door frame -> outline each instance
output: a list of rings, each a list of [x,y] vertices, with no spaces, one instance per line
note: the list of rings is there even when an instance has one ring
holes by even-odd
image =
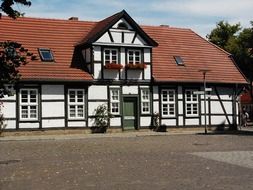
[[[137,108],[136,115],[136,123],[137,127],[136,125],[135,130],[139,130],[140,126],[140,109],[139,96],[137,95],[122,95],[121,114],[122,112],[121,120],[121,124],[123,132],[125,130],[124,127],[124,98],[133,98],[135,99],[137,103],[136,108]]]

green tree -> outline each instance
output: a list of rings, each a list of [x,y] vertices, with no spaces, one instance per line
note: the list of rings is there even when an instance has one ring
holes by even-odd
[[[227,22],[221,21],[217,23],[216,28],[212,30],[210,34],[207,35],[208,40],[213,43],[225,50],[228,51],[232,50],[231,47],[235,42],[237,37],[237,33],[241,30],[241,27],[239,23],[234,25],[231,25]]]
[[[5,41],[7,42],[0,42],[0,97],[0,135],[2,131],[5,128],[6,124],[4,124],[4,117],[2,113],[1,114],[1,109],[3,105],[1,101],[1,97],[2,98],[6,95],[11,95],[11,91],[7,84],[9,84],[12,86],[19,80],[20,76],[17,69],[20,65],[25,64],[27,63],[27,59],[26,61],[27,56],[32,56],[32,54],[20,44],[17,42]],[[0,5],[0,18],[1,20],[2,12],[6,13],[9,17],[15,19],[25,14],[14,9],[13,6],[15,4],[19,4],[27,6],[31,6],[31,2],[26,0],[1,0]]]
[[[0,98],[1,98],[5,95],[10,95],[11,93],[9,86],[11,85],[15,85],[18,80],[19,80],[20,76],[20,75],[17,69],[21,65],[23,65],[27,63],[27,57],[32,56],[32,58],[34,58],[31,53],[27,52],[29,51],[23,47],[20,43],[16,42],[8,41],[4,41],[6,42],[0,42],[0,72],[1,70],[0,77]],[[2,15],[1,11],[2,12],[6,13],[11,18],[15,19],[23,15],[25,14],[18,11],[13,8],[13,5],[18,4],[29,6],[31,5],[31,2],[26,0],[1,0],[0,11],[0,18]]]
[[[31,6],[31,1],[23,0],[1,0],[2,2],[0,6],[0,18],[2,15],[1,11],[2,12],[6,13],[8,16],[15,19],[19,17],[24,15],[24,13],[21,13],[21,12],[14,9],[13,6],[15,4],[20,4],[26,6]]]
[[[253,100],[252,86],[253,78],[253,28],[252,30],[253,25],[253,21],[251,21],[251,28],[246,28],[242,29],[240,25],[241,24],[230,25],[228,22],[220,21],[207,37],[208,40],[216,45],[232,54],[234,59],[238,66],[249,81],[250,82],[248,87],[249,87],[251,94]]]

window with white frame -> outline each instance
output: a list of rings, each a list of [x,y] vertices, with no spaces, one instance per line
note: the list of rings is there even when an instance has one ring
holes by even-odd
[[[104,63],[107,64],[114,63],[114,64],[118,63],[118,50],[116,49],[105,49],[104,52]]]
[[[38,118],[38,90],[36,89],[21,89],[20,92],[20,120],[37,120]]]
[[[198,95],[193,93],[195,90],[186,90],[185,93],[185,106],[186,116],[198,116],[198,111],[199,113],[198,108],[199,107],[198,100]]]
[[[71,119],[84,119],[85,117],[85,102],[84,93],[84,89],[69,89],[68,92],[68,118]]]
[[[150,112],[150,93],[148,88],[146,89],[141,89],[141,108],[142,114],[149,114]]]
[[[115,114],[115,115],[120,113],[120,90],[118,89],[110,89],[110,110],[111,114]]]
[[[165,89],[161,91],[161,96],[162,112],[162,116],[173,117],[175,117],[175,90],[169,89]]]
[[[141,51],[139,50],[128,50],[128,64],[137,64],[141,63]]]

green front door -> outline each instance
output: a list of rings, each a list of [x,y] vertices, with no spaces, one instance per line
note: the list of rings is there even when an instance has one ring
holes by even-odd
[[[135,97],[124,97],[123,100],[123,126],[124,130],[133,129],[137,129],[138,124],[137,112],[137,98]]]

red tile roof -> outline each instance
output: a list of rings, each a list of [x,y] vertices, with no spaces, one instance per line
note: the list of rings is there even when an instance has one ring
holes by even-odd
[[[210,43],[189,29],[176,28],[165,26],[160,26],[156,27],[152,26],[143,26],[143,28],[153,39],[159,43],[159,47],[153,48],[153,75],[156,81],[185,82],[198,82],[203,81],[203,74],[199,71],[204,69],[211,70],[206,75],[206,79],[208,82],[221,83],[246,83],[245,79],[239,71],[234,63],[229,56],[230,54],[222,50],[211,43]],[[184,62],[184,66],[177,65],[173,56],[180,56]]]
[[[89,31],[100,29],[102,23],[103,25],[108,22],[93,22],[69,20],[49,19],[27,18],[21,18],[14,20],[4,16],[0,21],[0,41],[9,40],[16,41],[22,44],[32,52],[39,56],[36,48],[51,48],[55,58],[55,63],[43,63],[40,59],[36,61],[31,61],[26,65],[19,68],[22,75],[22,79],[31,80],[62,80],[79,81],[92,80],[92,76],[79,67],[80,63],[76,63],[73,59],[74,49],[75,45],[87,39],[87,35],[91,35]],[[157,47],[153,48],[153,74],[155,81],[166,82],[202,82],[203,76],[199,69],[208,69],[212,71],[207,74],[207,82],[223,83],[246,83],[245,79],[239,71],[227,53],[208,42],[189,29],[183,29],[160,26],[143,26],[142,29],[153,39],[159,44]],[[173,56],[181,56],[184,62],[185,66],[177,66]],[[109,21],[115,17],[115,15],[104,20]]]
[[[41,19],[33,18],[19,18],[15,20],[3,16],[0,20],[0,41],[5,41],[7,40],[16,41],[20,43],[31,52],[35,54],[39,58],[39,56],[37,48],[50,48],[52,51],[55,59],[55,63],[51,62],[43,62],[39,59],[34,61],[30,61],[27,65],[20,67],[21,79],[32,80],[66,80],[75,81],[92,80],[92,76],[88,73],[72,65],[79,65],[80,63],[73,64],[72,61],[75,44],[84,37],[95,24],[94,22],[86,22],[70,20]]]

